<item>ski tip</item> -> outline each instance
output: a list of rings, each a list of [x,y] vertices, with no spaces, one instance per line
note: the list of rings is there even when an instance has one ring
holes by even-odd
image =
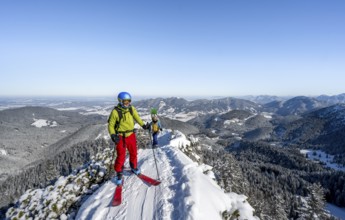
[[[115,201],[117,202],[113,202],[112,205],[113,206],[119,206],[121,203],[121,201]]]
[[[122,185],[118,185],[115,189],[114,195],[113,198],[111,205],[113,206],[117,206],[121,204],[122,198]]]
[[[156,186],[160,184],[162,182],[158,181],[152,184],[152,185]]]

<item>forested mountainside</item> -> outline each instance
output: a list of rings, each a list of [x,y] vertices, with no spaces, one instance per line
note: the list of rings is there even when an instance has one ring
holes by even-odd
[[[345,177],[344,172],[333,171],[324,167],[320,164],[313,161],[309,161],[300,153],[298,149],[291,149],[272,146],[265,143],[241,142],[240,146],[236,148],[212,150],[207,149],[197,150],[202,157],[202,161],[212,166],[219,184],[229,192],[234,192],[247,195],[248,200],[255,210],[255,215],[260,217],[260,219],[297,219],[305,216],[308,211],[311,200],[306,203],[304,198],[309,198],[313,190],[321,185],[321,192],[319,192],[319,199],[326,198],[328,202],[341,206],[345,206],[344,199],[344,194],[340,194],[335,184],[342,184],[340,191],[343,187],[345,182],[334,181],[338,178],[342,181]],[[324,219],[333,219],[333,217],[327,215],[323,209],[318,210]]]
[[[286,145],[293,144],[297,145],[301,147],[308,148],[321,149],[328,153],[336,156],[336,160],[337,162],[345,165],[345,160],[341,158],[345,155],[345,104],[336,104],[328,107],[313,111],[309,113],[305,114],[299,119],[283,126],[284,134],[282,140]]]
[[[4,182],[0,184],[0,189],[3,193],[0,200],[1,207],[6,207],[28,189],[42,188],[55,182],[59,176],[69,174],[77,167],[89,161],[92,156],[104,150],[104,146],[109,146],[109,143],[103,139],[97,139],[99,140],[81,142],[55,155],[33,163],[29,165],[23,171],[9,177]]]
[[[106,123],[105,117],[100,115],[82,115],[77,112],[65,111],[59,111],[55,109],[44,107],[32,107],[28,106],[15,109],[7,109],[0,111],[0,148],[1,152],[0,169],[0,184],[8,176],[20,170],[24,169],[27,165],[48,155],[51,155],[78,142],[85,141],[96,138],[99,133],[103,128]]]

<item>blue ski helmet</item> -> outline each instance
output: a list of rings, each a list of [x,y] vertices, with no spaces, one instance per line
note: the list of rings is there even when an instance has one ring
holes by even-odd
[[[127,92],[120,92],[118,95],[118,100],[120,104],[124,107],[126,106],[123,106],[123,102],[124,100],[128,100],[131,101],[131,95]]]

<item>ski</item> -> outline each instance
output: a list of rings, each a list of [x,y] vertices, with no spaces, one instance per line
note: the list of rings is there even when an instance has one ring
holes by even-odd
[[[138,177],[143,181],[146,183],[148,183],[148,184],[156,186],[160,184],[161,182],[157,180],[152,178],[140,173],[140,174],[137,175],[137,177]]]
[[[152,178],[141,173],[137,175],[135,173],[134,174],[130,168],[125,168],[124,171],[131,173],[135,175],[139,178],[144,182],[150,185],[152,185],[156,186],[160,184],[161,182],[158,180]]]
[[[121,204],[122,200],[122,191],[123,181],[121,185],[117,185],[115,189],[115,190],[112,202],[112,206],[117,206]]]

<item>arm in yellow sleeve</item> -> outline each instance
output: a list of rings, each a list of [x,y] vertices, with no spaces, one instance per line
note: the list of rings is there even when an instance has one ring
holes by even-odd
[[[144,123],[140,117],[135,107],[133,105],[132,107],[133,113],[133,117],[137,123],[141,126],[145,125],[144,124]]]
[[[113,110],[111,113],[111,114],[109,118],[108,127],[108,131],[110,135],[113,134],[115,134],[115,126],[116,122],[118,119],[118,114],[116,110]]]

